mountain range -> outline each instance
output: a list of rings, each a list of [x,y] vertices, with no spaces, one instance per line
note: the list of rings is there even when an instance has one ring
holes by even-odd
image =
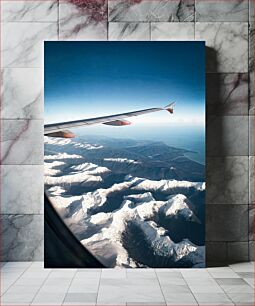
[[[49,199],[66,224],[85,247],[107,267],[189,267],[203,267],[205,263],[204,241],[205,179],[205,166],[188,158],[185,154],[191,151],[169,146],[162,142],[126,139],[119,139],[95,136],[85,136],[74,140],[45,137],[45,186]]]

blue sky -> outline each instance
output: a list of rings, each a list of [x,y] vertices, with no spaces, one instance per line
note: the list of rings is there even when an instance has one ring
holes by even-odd
[[[168,113],[161,112],[130,119],[131,122],[139,126],[145,125],[198,126],[204,127],[205,102],[204,93],[205,58],[204,49],[204,42],[45,42],[45,122],[49,123],[93,117],[165,105],[176,100],[175,114],[170,118]]]

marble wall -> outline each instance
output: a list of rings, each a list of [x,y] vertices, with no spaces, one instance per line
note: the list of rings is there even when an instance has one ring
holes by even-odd
[[[253,88],[254,68],[254,15],[253,0],[209,0],[64,0],[1,0],[1,7],[1,159],[1,208],[2,260],[41,260],[43,256],[43,114],[42,56],[43,41],[52,40],[205,40],[207,48],[206,78],[207,88],[207,171],[206,228],[207,262],[213,264],[253,259],[254,171],[254,92]]]

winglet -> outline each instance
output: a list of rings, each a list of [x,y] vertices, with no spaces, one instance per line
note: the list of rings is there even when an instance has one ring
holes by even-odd
[[[164,107],[164,109],[168,111],[169,113],[173,114],[173,107],[175,104],[175,102],[173,102]]]

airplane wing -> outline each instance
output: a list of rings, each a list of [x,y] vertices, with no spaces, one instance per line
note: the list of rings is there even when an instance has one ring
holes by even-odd
[[[123,119],[130,117],[137,116],[153,112],[164,110],[168,111],[169,113],[173,113],[173,107],[175,103],[172,103],[164,107],[146,109],[135,111],[124,113],[113,115],[94,118],[85,119],[73,121],[63,122],[51,124],[44,125],[44,135],[53,137],[72,138],[76,136],[72,133],[66,129],[80,127],[88,125],[99,124],[118,126],[128,125],[131,123]]]

